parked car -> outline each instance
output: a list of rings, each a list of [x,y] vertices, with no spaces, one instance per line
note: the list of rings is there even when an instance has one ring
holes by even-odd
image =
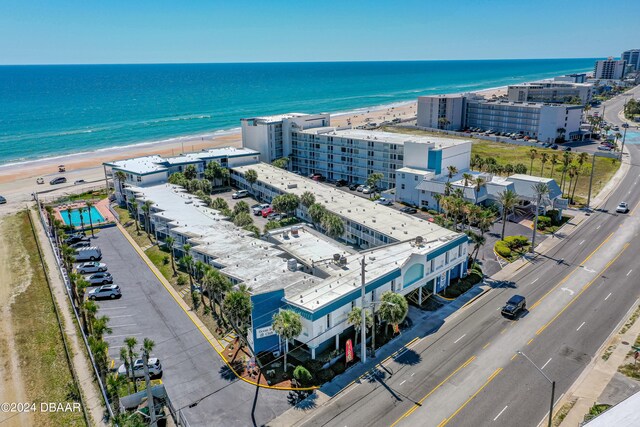
[[[238,190],[232,194],[232,199],[238,199],[250,196],[247,190]]]
[[[65,165],[59,165],[58,167],[58,171],[61,172],[61,173],[66,171]]]
[[[6,198],[4,196],[0,196],[0,204],[6,204],[7,202]]]
[[[373,189],[372,188],[368,186],[364,186],[362,190],[362,193],[365,194],[369,194],[373,193]]]
[[[92,285],[101,285],[112,284],[113,282],[113,278],[111,274],[107,272],[98,272],[85,277],[86,280]]]
[[[90,247],[91,245],[90,241],[82,240],[80,241],[79,241],[70,245],[71,248],[75,249],[87,247]]]
[[[127,376],[131,378],[144,378],[144,363],[143,359],[136,359],[133,364],[133,369],[129,368],[128,372],[125,364],[120,365],[117,372],[119,376]],[[149,358],[148,363],[148,370],[150,376],[158,376],[162,374],[162,367],[159,358]]]
[[[275,212],[271,212],[267,217],[268,220],[275,221],[279,221],[288,217],[286,213]]]
[[[44,184],[44,179],[42,177],[38,177],[40,178],[37,178],[36,183],[40,185],[40,184]]]
[[[64,244],[70,245],[75,243],[78,242],[86,240],[88,241],[88,239],[85,234],[78,233],[75,233],[68,235],[63,241]]]
[[[550,148],[554,150],[556,150],[560,147],[556,144],[552,144]]]
[[[262,215],[262,211],[270,206],[269,204],[260,204],[252,207],[252,211],[254,215],[258,216]]]
[[[323,175],[319,173],[314,173],[316,174],[312,174],[309,176],[312,180],[316,181],[321,182],[325,181],[325,179]]]
[[[336,187],[342,187],[348,185],[348,181],[343,179],[339,179],[336,183]]]
[[[75,257],[76,261],[92,261],[99,260],[103,257],[100,249],[96,247],[84,247],[76,249],[76,253]]]
[[[363,192],[363,191],[366,186],[364,185],[359,185],[356,187],[356,191],[359,192]]]
[[[526,300],[524,296],[519,295],[515,295],[510,298],[502,309],[501,312],[503,316],[515,319],[518,315],[526,309]]]
[[[360,185],[357,183],[352,183],[348,186],[349,190],[353,191],[357,190],[357,189]]]
[[[93,273],[98,272],[104,272],[108,269],[106,264],[98,262],[87,262],[79,264],[76,268],[76,271],[81,274]]]
[[[114,299],[122,296],[121,291],[119,286],[111,284],[112,285],[103,285],[96,288],[88,292],[88,298],[91,300],[103,299],[110,298],[108,299]]]
[[[618,206],[616,208],[616,212],[619,213],[625,213],[629,212],[629,208],[627,203],[625,202],[620,202]]]
[[[67,182],[67,179],[64,177],[56,177],[50,181],[50,185],[55,185],[65,183]]]
[[[267,218],[272,212],[274,212],[273,208],[270,206],[267,207],[263,209],[262,210],[262,216],[263,218]]]
[[[612,150],[611,147],[604,145],[602,145],[596,148],[599,150],[604,151],[610,151]]]
[[[393,201],[390,200],[383,197],[382,197],[375,201],[375,203],[387,206],[393,205]]]
[[[408,207],[408,206],[400,209],[400,213],[401,212],[409,214],[413,214],[417,213],[417,209],[412,207]]]
[[[563,147],[562,146],[562,151],[572,151],[572,148],[567,146]]]
[[[86,183],[86,181],[84,179],[74,180],[74,185],[78,185]]]

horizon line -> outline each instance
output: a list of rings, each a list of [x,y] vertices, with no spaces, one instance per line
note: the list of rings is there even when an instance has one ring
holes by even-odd
[[[441,62],[448,61],[453,62],[486,61],[516,61],[539,60],[574,59],[595,60],[609,58],[607,57],[550,57],[548,58],[486,58],[482,59],[478,58],[474,59],[412,59],[390,60],[337,60],[317,61],[313,60],[307,61],[247,61],[195,62],[128,62],[82,63],[44,63],[0,64],[1,67],[40,66],[89,66],[112,65],[203,65],[226,64],[230,65],[241,64],[293,64],[306,63],[310,64],[329,63],[373,63],[410,62]]]

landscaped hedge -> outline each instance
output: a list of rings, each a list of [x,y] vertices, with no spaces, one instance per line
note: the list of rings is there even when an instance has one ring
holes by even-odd
[[[511,250],[504,241],[497,241],[494,246],[494,249],[497,254],[505,258],[510,258],[511,256]]]
[[[520,235],[515,235],[517,236],[508,236],[503,239],[505,240],[503,240],[510,250],[514,251],[526,246],[529,242],[528,238],[524,236]]]

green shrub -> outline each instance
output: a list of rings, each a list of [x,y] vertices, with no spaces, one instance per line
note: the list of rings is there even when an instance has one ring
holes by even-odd
[[[560,221],[559,222],[560,218],[559,210],[555,209],[554,209],[546,211],[546,216],[552,219],[551,220],[552,225],[558,225]]]
[[[162,259],[163,266],[164,265],[165,265],[169,264],[170,260],[170,259],[169,255],[164,255]]]
[[[432,209],[427,209],[427,212],[432,215],[436,215],[439,213],[436,210]],[[423,209],[425,208],[421,208],[421,210]]]
[[[178,286],[183,286],[187,284],[188,282],[187,276],[182,274],[180,275],[179,275],[176,282]]]
[[[538,222],[537,229],[542,230],[550,226],[551,226],[552,222],[553,222],[551,218],[547,216],[538,216]]]
[[[503,240],[506,246],[511,250],[516,250],[528,244],[528,238],[524,236],[518,235],[514,236],[508,236]]]
[[[420,210],[424,212],[428,212],[429,211],[428,208],[427,208],[423,206],[423,207],[420,208]]]
[[[305,386],[311,383],[312,379],[312,375],[311,374],[305,367],[300,365],[296,367],[293,373],[293,377],[301,384],[299,385]]]
[[[494,246],[494,249],[497,254],[505,258],[510,258],[511,256],[511,250],[504,241],[497,241]]]

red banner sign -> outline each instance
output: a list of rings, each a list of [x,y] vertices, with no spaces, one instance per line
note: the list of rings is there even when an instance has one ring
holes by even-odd
[[[351,339],[348,339],[346,343],[346,363],[348,363],[354,360],[354,352],[353,345]]]

